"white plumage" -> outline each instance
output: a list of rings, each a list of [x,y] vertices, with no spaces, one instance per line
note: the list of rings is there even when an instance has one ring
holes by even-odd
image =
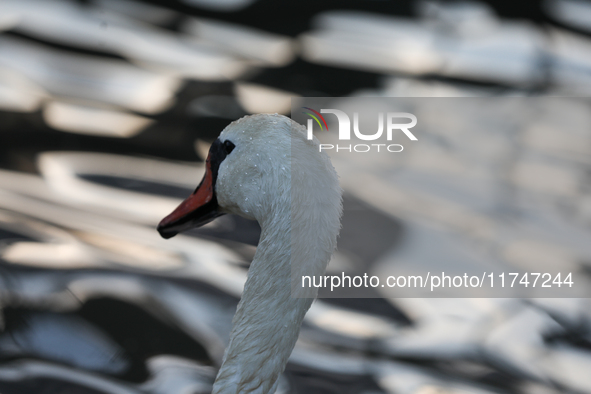
[[[237,214],[258,221],[262,230],[258,247],[249,271],[243,294],[234,318],[229,344],[213,388],[213,394],[273,393],[297,339],[301,323],[317,292],[316,288],[305,288],[300,287],[302,275],[322,275],[336,246],[342,208],[341,193],[336,172],[326,154],[319,152],[318,140],[306,140],[305,128],[285,116],[262,114],[245,117],[230,124],[220,133],[219,144],[229,141],[235,146],[220,163],[214,190],[221,212]]]

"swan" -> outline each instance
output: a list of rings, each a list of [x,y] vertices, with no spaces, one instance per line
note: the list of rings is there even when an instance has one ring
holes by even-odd
[[[261,227],[261,237],[232,324],[229,342],[211,394],[274,393],[278,383],[278,377],[283,372],[297,339],[303,318],[317,294],[317,288],[304,288],[298,285],[302,275],[322,275],[336,246],[342,210],[342,193],[336,172],[327,155],[319,150],[318,139],[308,140],[303,126],[282,115],[258,114],[244,117],[228,125],[212,145],[207,158],[205,175],[196,190],[169,215],[162,220],[157,228],[162,237],[169,238],[184,230],[201,226],[226,213],[232,213],[258,221]]]

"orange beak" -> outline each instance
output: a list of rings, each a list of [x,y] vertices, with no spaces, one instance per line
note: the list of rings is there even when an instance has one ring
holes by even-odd
[[[206,171],[203,179],[194,192],[187,198],[170,214],[163,219],[159,224],[157,229],[161,236],[167,239],[172,237],[183,231],[193,228],[202,226],[210,222],[219,216],[224,215],[219,210],[214,188],[215,186],[215,175],[212,170],[211,157],[211,152],[206,161]]]

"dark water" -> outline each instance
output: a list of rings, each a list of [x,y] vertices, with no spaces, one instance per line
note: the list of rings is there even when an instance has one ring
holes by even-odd
[[[289,96],[476,96],[529,95],[588,96],[591,67],[589,7],[581,2],[478,3],[360,2],[234,2],[234,9],[198,2],[34,2],[12,0],[0,3],[0,394],[209,393],[228,341],[231,323],[260,234],[259,224],[230,214],[167,242],[154,229],[159,220],[193,191],[201,178],[207,147],[230,121],[252,112],[289,113]],[[337,254],[328,271],[358,275],[422,259],[482,262],[493,257],[512,269],[568,267],[582,284],[589,282],[590,196],[587,177],[591,147],[587,101],[581,99],[539,109],[539,128],[504,130],[504,119],[471,114],[451,128],[466,134],[439,133],[425,136],[421,160],[388,167],[392,162],[333,158],[344,188],[344,212]],[[371,288],[364,298],[347,298],[324,288],[307,316],[277,393],[337,394],[418,393],[591,393],[591,305],[588,298],[386,298],[381,290]],[[202,26],[199,43],[189,44],[191,16],[236,24],[220,33]],[[551,119],[542,115],[556,112],[567,127],[544,129]],[[334,37],[315,53],[303,34],[318,39]],[[457,176],[485,168],[490,177]],[[355,184],[343,169],[353,168],[361,178]],[[420,48],[425,57],[418,60],[406,48]],[[275,35],[252,35],[247,25]],[[444,257],[439,245],[449,246]]]

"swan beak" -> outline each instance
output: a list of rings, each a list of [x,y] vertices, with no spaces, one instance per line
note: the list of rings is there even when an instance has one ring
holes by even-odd
[[[170,214],[163,219],[159,224],[157,229],[161,236],[166,239],[170,238],[176,235],[180,232],[193,228],[202,226],[210,222],[219,216],[224,214],[218,210],[217,199],[215,195],[214,186],[215,179],[212,173],[209,157],[206,163],[206,172],[204,178],[194,192],[186,199]]]

